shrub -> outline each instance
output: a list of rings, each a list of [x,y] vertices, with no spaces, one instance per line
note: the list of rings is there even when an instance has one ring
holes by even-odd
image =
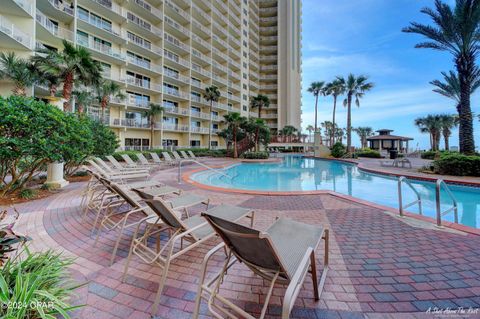
[[[69,301],[72,297],[74,292],[79,286],[71,280],[67,268],[73,264],[73,260],[62,258],[60,254],[50,251],[39,253],[31,253],[28,249],[24,249],[22,258],[9,259],[5,264],[0,275],[0,301],[3,305],[0,308],[0,318],[70,318],[67,312],[80,307],[78,306],[70,306]],[[9,303],[23,305],[19,307],[11,307],[5,306]]]
[[[363,149],[356,153],[356,154],[358,157],[375,158],[381,158],[381,154],[377,151],[369,149]]]
[[[436,156],[439,155],[439,152],[435,151],[426,151],[421,153],[421,158],[424,159],[428,159],[432,160],[435,159]]]
[[[336,158],[339,158],[345,155],[346,153],[346,147],[340,142],[338,142],[334,144],[331,150],[331,155]]]
[[[463,176],[480,176],[480,156],[476,155],[470,155],[470,156],[457,153],[452,154],[448,152],[447,154],[441,155],[439,159],[435,160],[432,164],[433,164],[433,171],[438,174],[448,175]]]
[[[34,189],[22,189],[19,194],[21,198],[26,199],[30,199],[34,198],[37,194],[37,191]]]
[[[124,160],[122,156],[120,155],[124,154],[127,154],[133,161],[137,161],[138,159],[137,155],[135,155],[139,152],[135,151],[118,151],[120,152],[115,152],[113,155],[116,160],[119,161],[123,162]]]
[[[267,152],[247,152],[243,154],[242,157],[246,159],[268,159],[269,157],[269,153]]]
[[[44,183],[40,188],[43,190],[50,191],[54,190],[55,188],[52,184],[46,183]]]
[[[88,172],[84,170],[80,171],[78,171],[73,174],[73,176],[78,177],[83,177],[88,175]]]

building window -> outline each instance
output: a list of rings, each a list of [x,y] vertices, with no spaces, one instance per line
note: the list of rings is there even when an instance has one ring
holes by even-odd
[[[138,45],[145,48],[150,49],[151,49],[151,42],[139,36],[134,34],[129,31],[127,31],[127,37],[129,41],[133,42]]]
[[[149,139],[131,138],[125,138],[125,149],[128,150],[142,150],[149,149],[150,144],[150,140]]]
[[[247,106],[245,105],[243,105],[243,111],[247,111]]]
[[[192,120],[191,123],[191,127],[195,128],[199,128],[201,127],[201,123],[200,121],[196,121]]]
[[[164,116],[163,119],[163,123],[165,124],[178,125],[178,118],[174,117],[172,117]]]
[[[130,84],[134,84],[134,85],[146,88],[150,88],[150,78],[146,76],[140,75],[142,74],[138,74],[128,71],[127,72],[127,80],[129,83]]]
[[[166,109],[176,109],[178,107],[178,103],[173,101],[165,100],[163,100],[163,107]]]
[[[169,147],[176,146],[174,147],[178,146],[178,140],[168,139],[163,139],[162,142],[162,146],[165,147]]]
[[[244,50],[243,55],[246,59],[247,58],[247,54]]]
[[[247,79],[247,74],[246,73],[242,73],[243,78],[246,79]]]
[[[129,104],[133,104],[140,107],[146,107],[149,105],[150,101],[150,96],[141,94],[139,93],[128,91],[127,92],[128,98],[128,102]]]
[[[211,146],[214,147],[218,147],[218,141],[211,141]]]
[[[243,89],[247,90],[247,85],[245,84],[243,84]]]
[[[190,142],[190,146],[193,147],[200,147],[201,145],[200,140],[191,140]]]

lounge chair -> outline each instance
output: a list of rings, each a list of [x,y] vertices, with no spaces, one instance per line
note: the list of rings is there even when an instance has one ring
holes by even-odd
[[[173,260],[199,245],[204,243],[215,235],[214,231],[202,216],[197,215],[181,220],[173,209],[162,200],[149,199],[141,190],[134,190],[140,197],[144,198],[146,203],[171,230],[173,234],[161,250],[154,250],[148,246],[148,238],[153,235],[159,232],[146,232],[142,235],[137,237],[140,226],[138,224],[124,270],[123,280],[125,279],[131,259],[133,253],[146,263],[159,265],[162,270],[161,278],[158,289],[152,309],[152,316],[156,313],[165,284],[170,264]],[[229,205],[221,205],[206,211],[213,216],[219,216],[227,220],[233,221],[237,221],[244,217],[250,218],[253,226],[254,214],[253,210]],[[185,246],[183,242],[187,242],[190,244]],[[180,243],[180,246],[175,244]]]
[[[163,156],[166,162],[172,165],[176,165],[178,163],[177,160],[173,159],[168,152],[162,152],[162,156]]]
[[[175,160],[179,162],[183,160],[178,153],[179,152],[173,151],[172,150],[173,157],[174,155]]]
[[[256,274],[270,282],[268,291],[259,319],[264,318],[273,290],[275,283],[288,285],[283,300],[282,315],[283,319],[289,318],[290,313],[308,272],[311,271],[315,301],[319,299],[324,285],[328,267],[328,245],[329,233],[327,229],[313,225],[306,224],[284,218],[280,218],[264,232],[243,226],[207,212],[202,214],[218,235],[222,238],[223,242],[208,252],[204,259],[201,271],[201,277],[195,303],[193,318],[198,318],[201,301],[202,297],[208,300],[208,309],[215,318],[255,318],[218,293],[228,269],[237,261],[242,262]],[[220,272],[207,282],[205,282],[208,262],[217,251],[224,249],[228,247],[228,255]],[[317,278],[315,251],[323,238],[325,243],[324,267],[319,284]]]
[[[144,170],[139,171],[135,171],[121,172],[111,173],[106,171],[96,163],[95,162],[91,160],[87,160],[88,163],[103,177],[112,180],[121,181],[123,182],[129,180],[145,178],[145,179],[149,177],[149,173]]]
[[[187,151],[191,158],[194,159],[198,159],[195,155],[191,150],[189,150]]]
[[[138,159],[142,166],[143,165],[149,167],[158,167],[158,164],[149,162],[147,158],[141,153],[138,153],[137,155]]]
[[[100,236],[100,230],[103,228],[108,231],[115,230],[120,230],[115,244],[112,253],[110,264],[113,264],[119,244],[123,235],[124,230],[134,226],[145,221],[150,224],[158,226],[159,225],[159,221],[154,212],[146,206],[141,204],[139,198],[129,188],[107,180],[105,179],[100,179],[107,189],[113,194],[119,195],[120,199],[115,201],[111,201],[103,210],[105,213],[99,225],[95,243],[96,246]],[[150,187],[144,191],[155,192],[155,196],[163,196],[176,193],[180,195],[180,190],[169,186],[164,185],[157,187]],[[130,217],[138,212],[145,217],[140,220],[129,221]],[[100,212],[98,212],[94,223],[93,230],[95,229],[100,216]],[[119,211],[126,203],[130,206],[127,210]],[[117,217],[121,215],[121,219]],[[163,227],[163,222],[161,226]]]
[[[148,163],[148,160],[146,164],[141,163],[141,160],[139,160],[140,163],[133,161],[128,154],[121,154],[121,156],[128,165],[128,166],[133,167],[147,169],[151,169],[153,168],[155,164]]]
[[[117,169],[122,170],[145,170],[145,168],[137,167],[135,163],[135,166],[129,166],[129,165],[125,163],[125,166],[123,165],[115,159],[115,157],[111,155],[107,156],[106,155],[107,160]]]
[[[166,162],[161,160],[157,153],[153,152],[151,152],[150,155],[151,156],[154,163],[157,164],[161,165],[166,164],[170,164]]]
[[[105,171],[113,174],[118,173],[124,173],[141,172],[148,173],[147,169],[136,168],[130,167],[120,168],[120,169],[113,167],[109,166],[102,158],[97,157],[92,158],[99,164],[99,166],[103,167]]]
[[[182,155],[184,159],[193,159],[189,157],[185,151],[179,151],[181,155]]]

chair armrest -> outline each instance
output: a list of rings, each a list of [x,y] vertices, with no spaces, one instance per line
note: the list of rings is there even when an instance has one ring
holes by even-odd
[[[301,287],[305,279],[307,273],[311,264],[311,256],[313,252],[313,248],[309,247],[305,253],[304,256],[290,282],[285,293],[283,304],[282,313],[282,319],[288,319],[296,299],[298,296]]]

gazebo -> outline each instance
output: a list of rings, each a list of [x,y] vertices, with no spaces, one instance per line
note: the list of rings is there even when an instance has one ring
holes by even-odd
[[[379,133],[378,135],[371,136],[366,139],[369,143],[369,147],[374,150],[378,150],[380,152],[383,150],[389,151],[392,150],[396,150],[400,153],[401,152],[406,152],[409,147],[409,141],[414,139],[413,138],[401,136],[393,135],[390,133],[394,130],[386,129],[383,129],[375,131]]]

